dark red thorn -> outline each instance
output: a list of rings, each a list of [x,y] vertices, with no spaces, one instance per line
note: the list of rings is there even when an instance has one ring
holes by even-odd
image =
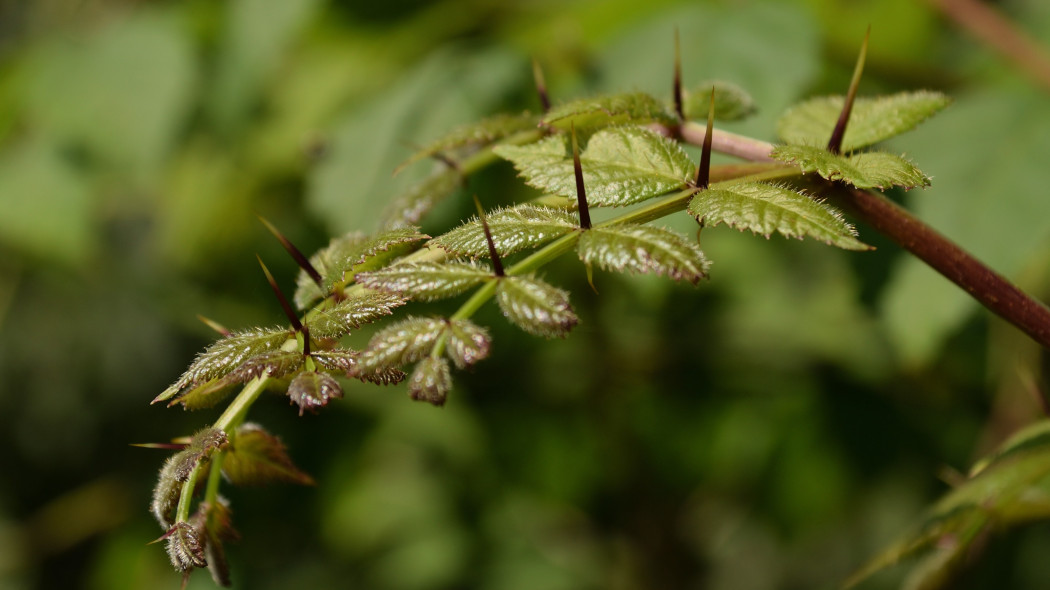
[[[493,266],[495,276],[500,277],[505,276],[505,271],[498,253],[496,249],[484,211],[476,195],[475,194],[474,200],[486,240]]]
[[[584,182],[576,132],[575,133],[574,123],[571,127],[571,135],[573,154],[574,170],[577,193],[578,206],[580,217],[580,227],[585,230],[591,228],[591,224],[587,202]]]
[[[310,335],[308,326],[303,324],[301,332],[303,337],[303,353],[304,357],[309,356],[311,353]]]
[[[280,289],[272,275],[259,256],[257,254],[257,259],[275,295],[279,301],[283,310],[296,332],[303,332],[303,326],[291,305]]]
[[[229,337],[232,333],[231,331],[222,325],[215,321],[202,315],[198,314],[197,319],[216,332],[225,337]]]
[[[535,57],[532,61],[533,74],[538,96],[544,113],[549,112],[551,105],[544,76],[542,69]]]
[[[323,280],[320,274],[312,264],[307,257],[302,254],[281,232],[266,219],[261,216],[257,216],[264,225],[278,240],[284,248],[296,262],[308,275],[317,285],[323,292]]]
[[[180,443],[176,443],[131,443],[130,446],[142,448],[149,448],[169,450],[182,450],[188,447],[190,444]]]
[[[682,87],[681,64],[679,31],[676,27],[674,37],[673,94],[675,111],[680,121],[685,121],[683,102]]]
[[[713,123],[714,115],[715,89],[712,87],[710,98],[708,118],[698,171],[696,181],[697,188],[701,190],[705,190],[709,187],[710,177],[710,164],[712,148]]]
[[[828,151],[835,154],[841,153],[841,147],[848,122],[856,96],[865,63],[871,27],[869,25],[857,60],[847,95],[844,102],[843,108],[837,121],[827,146]]]

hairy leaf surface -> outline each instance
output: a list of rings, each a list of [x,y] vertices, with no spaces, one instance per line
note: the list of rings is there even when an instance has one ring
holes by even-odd
[[[425,317],[408,317],[377,332],[371,339],[367,348],[359,356],[357,373],[365,374],[398,367],[421,360],[430,353],[439,337],[448,329],[448,322],[445,318]]]
[[[595,132],[580,156],[588,203],[595,206],[620,206],[633,204],[687,186],[695,174],[696,168],[680,145],[651,130],[639,127],[616,127]],[[494,152],[511,161],[530,186],[558,195],[575,197],[576,183],[572,157],[564,137],[557,136],[524,146],[499,146]]]
[[[510,321],[527,332],[541,337],[564,337],[579,321],[569,302],[568,293],[534,277],[516,276],[509,276],[501,279],[497,289],[497,300],[504,316]]]
[[[579,227],[578,215],[568,211],[527,204],[486,213],[486,217],[496,250],[502,257],[527,249],[537,247],[573,231]],[[476,218],[432,240],[429,244],[443,249],[455,255],[468,256],[476,258],[490,256],[481,222]]]
[[[572,126],[578,131],[582,131],[623,124],[674,123],[677,118],[660,101],[648,94],[635,92],[589,98],[572,101],[552,108],[543,118],[542,124],[568,131]]]
[[[831,153],[822,148],[807,146],[792,146],[777,146],[770,155],[775,159],[800,166],[803,172],[816,172],[821,176],[829,180],[840,180],[860,188],[874,188],[885,189],[898,186],[906,189],[929,186],[931,180],[912,163],[900,156],[879,152],[860,153],[848,156]]]
[[[529,112],[518,114],[500,114],[458,127],[414,154],[398,167],[398,170],[422,159],[436,156],[454,150],[485,145],[519,132],[534,130],[540,121],[539,117]]]
[[[233,443],[223,454],[222,473],[233,485],[258,485],[277,481],[307,485],[311,485],[315,482],[311,477],[297,468],[291,460],[284,445],[279,438],[271,434],[255,423],[246,423],[237,428]]]
[[[407,300],[396,293],[373,291],[368,291],[361,293],[356,293],[338,302],[326,305],[312,312],[303,323],[309,328],[310,337],[330,339],[340,338],[359,328],[380,318],[392,314],[394,309],[404,304]]]
[[[384,209],[380,222],[381,227],[388,228],[394,228],[417,224],[424,215],[440,202],[451,195],[463,185],[463,176],[459,170],[442,165],[432,173],[422,180],[414,184],[392,198]]]
[[[333,239],[328,246],[314,254],[309,260],[322,277],[323,287],[319,287],[303,270],[298,274],[295,304],[301,309],[306,309],[315,301],[343,288],[353,280],[357,273],[380,268],[396,258],[406,255],[415,249],[417,243],[429,237],[414,227],[400,227],[368,236],[355,232]]]
[[[427,402],[437,406],[443,406],[452,385],[449,363],[446,359],[442,358],[427,357],[420,361],[414,369],[408,382],[409,395],[414,400]]]
[[[596,227],[583,233],[578,244],[578,252],[582,261],[588,265],[595,264],[604,269],[609,270],[665,275],[675,280],[686,280],[694,284],[705,278],[710,263],[696,244],[678,233],[663,228],[639,225]]]
[[[715,119],[725,121],[735,121],[748,117],[756,112],[756,107],[752,98],[749,94],[737,85],[728,82],[716,81],[704,81],[683,93],[683,110],[686,119],[697,119],[706,120],[708,114],[712,88],[714,89],[715,112]]]
[[[711,226],[723,223],[740,230],[747,230],[769,237],[774,231],[786,237],[800,238],[808,236],[845,249],[865,250],[870,248],[856,239],[856,232],[837,211],[811,197],[786,187],[757,183],[742,183],[723,189],[711,189],[698,192],[690,202],[688,210],[702,225]]]
[[[195,568],[202,568],[207,566],[203,542],[199,531],[188,522],[176,522],[167,535],[167,551],[173,567],[180,572],[187,572]]]
[[[491,339],[487,331],[483,328],[466,319],[454,319],[449,322],[448,337],[446,348],[446,353],[459,369],[472,365],[488,356],[491,346]]]
[[[300,415],[308,410],[313,412],[326,405],[330,400],[343,397],[343,390],[337,380],[327,373],[321,372],[305,371],[300,373],[291,381],[287,393],[292,402],[298,406]]]
[[[425,262],[396,264],[379,270],[359,275],[357,281],[369,288],[391,292],[417,300],[430,301],[456,296],[486,281],[493,279],[492,271],[472,263],[451,261],[442,263]]]
[[[900,93],[876,98],[857,98],[854,103],[841,148],[844,153],[883,141],[912,129],[947,106],[951,101],[946,95],[931,91],[901,92]],[[831,96],[812,99],[799,104],[787,110],[778,121],[777,130],[779,137],[787,143],[798,145],[823,145],[828,142],[844,104],[844,96]]]

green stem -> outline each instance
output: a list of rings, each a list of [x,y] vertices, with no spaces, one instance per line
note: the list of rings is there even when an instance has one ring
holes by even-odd
[[[213,425],[214,428],[222,430],[228,433],[242,422],[249,408],[265,390],[265,385],[268,379],[264,377],[259,377],[250,382],[237,396]]]

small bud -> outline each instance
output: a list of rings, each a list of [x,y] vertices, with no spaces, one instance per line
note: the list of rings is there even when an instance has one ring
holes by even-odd
[[[329,400],[343,397],[343,391],[337,380],[332,376],[322,372],[302,372],[291,381],[287,393],[292,402],[298,406],[300,416],[307,410],[314,412],[328,404]]]
[[[208,567],[200,534],[194,526],[187,522],[177,522],[167,533],[167,551],[172,564],[179,572],[186,572],[196,568]]]
[[[447,360],[441,358],[427,357],[417,364],[409,380],[409,395],[414,400],[427,402],[437,406],[443,406],[451,387],[451,378],[449,364]]]

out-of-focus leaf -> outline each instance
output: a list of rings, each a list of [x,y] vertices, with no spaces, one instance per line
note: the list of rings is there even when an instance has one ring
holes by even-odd
[[[368,373],[390,368],[395,368],[420,360],[429,354],[438,339],[448,328],[448,321],[443,318],[425,317],[408,317],[377,332],[371,339],[368,346],[359,357],[358,372]]]
[[[240,537],[232,523],[232,515],[227,501],[220,496],[215,502],[202,502],[191,521],[194,527],[203,533],[204,541],[204,552],[208,568],[214,582],[220,586],[227,587],[231,585],[229,567],[225,552],[224,543],[228,541],[237,541]]]
[[[391,292],[416,300],[431,301],[455,296],[494,278],[491,270],[469,262],[450,261],[442,263],[427,262],[395,264],[379,270],[357,275],[359,283],[369,288]]]
[[[449,322],[448,337],[446,351],[450,359],[461,369],[472,365],[488,356],[491,346],[491,339],[487,331],[483,328],[466,319],[454,319]]]
[[[562,130],[569,130],[572,126],[581,131],[626,124],[637,124],[642,125],[655,122],[673,124],[677,118],[660,101],[648,94],[637,92],[580,99],[553,107],[543,118],[542,124]]]
[[[537,247],[573,231],[579,227],[579,217],[572,212],[545,207],[525,204],[510,208],[496,210],[485,214],[496,250],[502,257],[527,249]],[[429,245],[439,247],[455,255],[478,257],[488,257],[489,251],[481,223],[476,218],[430,241]]]
[[[634,204],[655,196],[686,186],[695,174],[696,168],[680,145],[648,129],[640,127],[616,127],[599,131],[590,138],[580,157],[588,204],[596,206],[618,206]],[[544,191],[563,196],[576,196],[576,183],[572,157],[565,136],[555,136],[536,143],[522,146],[500,146],[494,149],[496,153],[512,162],[529,185]]]
[[[705,277],[710,264],[698,246],[681,235],[668,229],[639,225],[596,227],[584,232],[578,244],[578,252],[582,261],[588,265],[595,264],[604,269],[608,270],[665,275],[674,280],[687,280],[695,285]]]
[[[854,103],[841,148],[844,153],[874,144],[911,130],[947,106],[952,101],[940,92],[918,91],[871,98],[857,98]],[[808,100],[789,109],[782,115],[777,124],[778,135],[785,143],[799,145],[822,145],[827,143],[836,124],[844,103],[844,96],[830,96]]]
[[[703,82],[688,90],[683,92],[683,111],[686,119],[707,119],[712,88],[714,89],[715,119],[725,121],[736,121],[752,115],[757,109],[751,96],[743,89],[732,83],[717,80]]]
[[[487,117],[477,122],[459,126],[442,137],[434,141],[416,153],[399,166],[399,170],[404,167],[425,158],[429,158],[455,150],[459,150],[466,147],[483,146],[521,131],[534,130],[539,122],[539,118],[531,113],[526,112],[519,114],[501,114]]]
[[[564,336],[579,322],[570,304],[568,293],[534,277],[509,276],[501,279],[497,289],[497,301],[505,317],[520,328],[534,335],[550,338]]]
[[[297,468],[292,462],[284,445],[279,438],[269,433],[257,424],[247,423],[237,428],[232,444],[223,453],[222,473],[233,485],[258,485],[278,481],[307,485],[311,485],[315,482],[311,477]]]
[[[291,381],[287,393],[292,402],[298,406],[301,416],[306,410],[315,411],[328,404],[329,400],[343,397],[343,390],[337,380],[327,373],[321,372],[304,371],[300,373]]]
[[[427,402],[437,406],[443,406],[452,385],[450,370],[448,361],[443,358],[427,357],[420,361],[414,369],[408,382],[409,395],[414,400]]]
[[[791,145],[776,147],[771,154],[772,157],[783,162],[798,165],[803,172],[816,172],[825,179],[843,181],[859,188],[874,188],[885,189],[897,186],[907,189],[929,186],[931,179],[904,157],[882,152],[869,152],[846,155],[833,154],[822,148],[810,146]]]
[[[698,192],[688,205],[688,210],[702,225],[711,226],[723,223],[740,230],[748,230],[768,237],[775,231],[787,237],[801,238],[808,236],[845,249],[865,250],[869,247],[857,240],[854,228],[842,218],[840,213],[811,197],[786,187],[760,183],[741,183],[722,189],[711,189]]]
[[[438,203],[446,198],[462,186],[463,177],[459,170],[440,164],[433,173],[391,197],[381,216],[381,227],[394,228],[410,224],[416,224]]]
[[[399,294],[373,291],[356,293],[336,302],[326,303],[307,315],[304,322],[312,338],[333,339],[344,336],[366,324],[371,323],[382,317],[392,314],[394,309],[404,304],[406,300]]]
[[[204,545],[198,530],[188,522],[176,522],[167,534],[167,550],[171,562],[177,571],[186,572],[196,568],[202,568],[207,566],[204,550]]]
[[[343,288],[352,281],[357,273],[383,267],[391,261],[412,251],[417,243],[429,237],[418,232],[416,228],[403,227],[385,231],[369,236],[354,232],[332,240],[328,246],[311,256],[310,262],[323,278],[323,288],[319,287],[304,271],[300,271],[297,280],[297,289],[295,295],[295,303],[301,309],[305,309],[315,301]]]

